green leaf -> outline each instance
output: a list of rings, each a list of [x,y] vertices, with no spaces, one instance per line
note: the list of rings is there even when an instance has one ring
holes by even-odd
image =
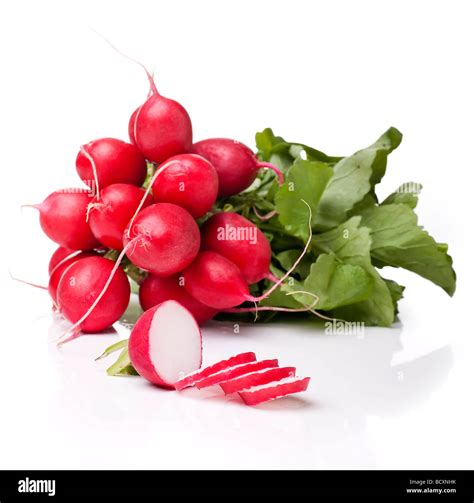
[[[308,218],[309,214],[308,209],[304,201],[311,207],[312,213],[312,226],[315,222],[315,219],[318,206],[321,196],[332,175],[332,170],[326,163],[298,160],[293,165],[288,171],[285,183],[281,186],[275,198],[276,208],[279,214],[279,220],[288,232],[294,236],[304,239],[308,237]]]
[[[128,344],[128,339],[124,339],[117,342],[106,348],[102,354],[98,357],[96,358],[96,362],[97,361],[108,356],[113,353],[127,346]]]
[[[332,316],[351,321],[360,321],[369,325],[384,326],[389,326],[393,323],[395,310],[390,290],[385,282],[371,263],[370,254],[371,243],[370,232],[368,228],[360,226],[361,216],[356,216],[332,230],[312,237],[312,249],[317,252],[323,252],[329,254],[334,254],[337,258],[345,263],[362,267],[372,279],[372,294],[370,298],[350,305],[337,308],[330,312]]]
[[[367,194],[372,193],[374,185],[380,181],[385,172],[387,156],[401,142],[401,134],[392,127],[371,146],[339,161],[334,167],[334,174],[322,195],[315,221],[316,228],[320,230],[328,230],[345,221],[349,213],[357,203],[363,201]]]
[[[256,143],[258,151],[258,155],[261,160],[274,163],[284,172],[292,165],[294,161],[299,159],[322,162],[332,164],[337,162],[342,158],[338,157],[329,156],[318,150],[303,144],[285,141],[282,137],[276,136],[269,127],[264,130],[256,134]],[[304,157],[302,154],[304,151]]]
[[[395,308],[395,314],[398,314],[398,303],[403,297],[403,293],[405,289],[405,287],[399,284],[393,280],[383,278],[390,292]]]
[[[418,183],[413,182],[409,182],[401,185],[396,191],[391,194],[381,203],[382,205],[397,204],[405,204],[413,209],[417,206],[418,200],[418,196],[422,189],[422,185]]]
[[[301,253],[303,249],[290,249],[277,254],[276,258],[284,269],[286,271],[290,269],[296,261]],[[295,273],[302,279],[306,278],[310,274],[310,269],[313,263],[313,260],[311,256],[307,254],[302,259],[296,268]]]
[[[431,281],[442,288],[450,295],[454,294],[456,282],[456,276],[452,266],[452,259],[447,253],[446,245],[437,243],[418,223],[417,216],[411,208],[405,204],[388,204],[362,211],[362,224],[370,228],[372,240],[371,253],[378,262],[389,266],[405,268]]]
[[[107,374],[110,376],[120,376],[139,375],[133,367],[130,360],[128,351],[128,347],[125,347],[121,352],[118,358],[114,364],[107,369]]]
[[[385,174],[387,162],[387,156],[401,144],[403,134],[395,128],[391,126],[368,150],[376,151],[376,156],[373,165],[373,175],[371,181],[373,187],[380,182]]]
[[[312,266],[310,273],[303,283],[302,290],[310,292],[318,296],[319,300],[314,309],[327,311],[342,306],[366,300],[372,293],[374,281],[364,268],[358,265],[354,265],[345,263],[340,263],[334,255],[321,254]],[[302,304],[311,305],[313,301],[313,297],[302,294],[294,295]]]

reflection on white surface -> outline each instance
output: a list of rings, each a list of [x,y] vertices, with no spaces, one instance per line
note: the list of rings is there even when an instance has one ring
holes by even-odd
[[[369,418],[397,418],[419,408],[432,397],[446,379],[453,364],[452,349],[447,345],[417,358],[404,360],[400,329],[366,329],[364,337],[345,335],[325,335],[323,326],[311,323],[273,324],[258,326],[243,326],[237,336],[228,324],[214,323],[204,331],[205,364],[241,351],[254,350],[259,358],[279,357],[281,365],[295,365],[299,374],[313,377],[308,392],[264,404],[254,408],[246,407],[236,396],[226,397],[216,387],[201,391],[193,389],[179,393],[161,390],[136,377],[111,378],[106,376],[105,369],[113,360],[95,362],[94,358],[109,344],[118,339],[118,335],[84,336],[59,349],[52,343],[67,327],[67,323],[54,319],[50,327],[47,364],[55,371],[54,386],[50,389],[49,402],[41,408],[47,415],[47,429],[42,434],[54,435],[54,443],[60,454],[48,462],[55,466],[174,468],[214,467],[219,468],[320,468],[377,467],[377,457],[368,427]],[[117,330],[126,336],[127,330],[118,325]]]

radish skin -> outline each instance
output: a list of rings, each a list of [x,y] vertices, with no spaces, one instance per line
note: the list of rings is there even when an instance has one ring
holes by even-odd
[[[256,283],[263,279],[271,276],[269,271],[272,253],[268,240],[260,229],[250,221],[237,213],[227,212],[222,212],[214,215],[206,221],[201,230],[202,238],[202,249],[216,252],[228,259],[238,266],[244,277],[249,284]]]
[[[195,383],[195,386],[200,389],[215,385],[233,378],[266,368],[278,367],[278,361],[276,358],[271,360],[266,360],[258,361],[242,364],[227,368],[221,371],[211,375]]]
[[[62,247],[77,250],[86,250],[98,247],[100,244],[93,234],[86,220],[88,204],[92,201],[93,193],[89,191],[81,189],[65,189],[56,191],[51,194],[41,203],[33,206],[40,212],[40,225],[47,236]]]
[[[306,391],[311,377],[289,377],[279,381],[275,381],[267,384],[252,387],[248,389],[240,391],[239,394],[245,404],[251,406],[292,394],[304,391]]]
[[[194,385],[199,381],[213,374],[215,374],[227,368],[233,367],[247,363],[256,361],[256,355],[252,352],[244,352],[221,361],[189,374],[181,378],[175,384],[176,390],[181,390]]]
[[[192,151],[197,154],[209,160],[216,170],[219,178],[219,197],[221,198],[240,193],[251,185],[255,179],[260,168],[268,168],[274,171],[278,178],[279,183],[282,184],[284,180],[281,172],[275,165],[268,163],[260,162],[250,148],[239,142],[231,139],[223,138],[210,138],[212,139],[203,140],[194,144]]]
[[[258,386],[289,377],[293,377],[296,371],[295,367],[276,367],[253,372],[219,383],[220,388],[221,387],[225,394],[230,394],[250,388],[254,386]]]
[[[76,158],[76,169],[80,178],[88,185],[98,183],[97,191],[106,187],[112,184],[123,183],[141,187],[145,179],[147,170],[145,159],[141,153],[135,145],[113,138],[102,138],[90,142],[82,147]],[[96,174],[94,173],[93,162],[95,166]],[[92,158],[93,164],[88,157]]]
[[[218,310],[208,307],[192,297],[180,283],[182,278],[178,274],[164,278],[149,274],[140,285],[139,292],[139,299],[141,307],[145,311],[167,300],[175,300],[184,306],[194,317],[199,325],[201,326],[217,314]]]
[[[74,250],[66,248],[59,246],[52,255],[48,264],[48,273],[50,276],[56,266],[65,259],[70,258],[72,255],[81,253],[81,250]]]
[[[198,226],[192,216],[184,209],[173,204],[165,203],[158,203],[147,207],[139,212],[137,216],[132,218],[131,222],[125,231],[123,239],[124,249],[131,241],[136,241],[135,246],[127,248],[127,256],[135,265],[158,276],[164,277],[173,275],[185,269],[195,258],[199,252],[200,242],[200,234]]]
[[[189,152],[192,146],[192,125],[189,115],[182,105],[175,101],[161,96],[154,87],[152,94],[132,115],[129,122],[130,139],[148,160],[159,164],[175,155]]]
[[[148,310],[139,318],[132,331],[128,345],[129,354],[132,365],[139,374],[153,384],[163,387],[173,389],[181,373],[186,374],[196,370],[202,365],[202,336],[198,325],[189,311],[176,301],[170,300]]]
[[[57,290],[62,276],[66,269],[72,264],[82,259],[87,257],[96,256],[96,253],[92,251],[87,251],[83,252],[74,252],[67,257],[60,261],[53,269],[50,275],[48,286],[48,290],[49,294],[55,305],[57,305]]]
[[[144,209],[154,203],[151,195],[145,196],[145,191],[142,189],[133,185],[119,183],[115,184],[109,185],[102,190],[98,199],[89,205],[89,224],[92,232],[98,241],[103,245],[112,249],[121,250],[123,247],[123,234],[137,207],[141,202],[143,197],[146,196],[142,206]]]
[[[62,313],[67,320],[74,324],[73,329],[77,328],[86,333],[96,333],[104,330],[120,319],[128,305],[130,297],[130,285],[127,277],[122,269],[118,268],[110,278],[116,264],[111,260],[101,257],[86,257],[71,264],[62,274],[57,291],[57,302]],[[101,295],[103,295],[93,309],[90,309]],[[109,283],[104,296],[104,289],[110,279]]]
[[[157,202],[166,202],[175,204],[189,211],[194,218],[198,218],[209,212],[216,201],[218,192],[218,177],[216,171],[210,162],[200,156],[193,154],[181,154],[168,159],[165,164],[169,166],[153,178],[152,188],[154,197]]]

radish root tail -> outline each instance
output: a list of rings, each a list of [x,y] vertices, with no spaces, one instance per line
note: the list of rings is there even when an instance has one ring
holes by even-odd
[[[284,176],[280,169],[275,166],[274,164],[267,162],[258,162],[258,164],[257,165],[259,169],[264,168],[266,168],[272,170],[276,175],[277,176],[279,185],[282,185],[284,182]]]
[[[108,39],[103,35],[96,30],[90,26],[91,31],[92,31],[101,38],[114,50],[123,57],[133,62],[141,67],[145,72],[149,82],[150,86],[150,94],[159,96],[159,94],[154,81],[154,75],[149,71],[145,65],[138,60],[126,54],[119,49]]]
[[[255,206],[253,206],[253,210],[258,219],[262,221],[267,221],[269,220],[278,214],[277,210],[270,211],[270,212],[264,215],[260,213],[259,212]]]
[[[99,199],[99,188],[98,175],[96,165],[94,160],[87,150],[86,151],[86,146],[82,145],[80,147],[80,151],[87,159],[90,163],[92,168],[94,178],[94,182],[95,186],[93,192],[95,195],[96,199]],[[86,216],[86,219],[88,219],[89,213],[89,209]]]

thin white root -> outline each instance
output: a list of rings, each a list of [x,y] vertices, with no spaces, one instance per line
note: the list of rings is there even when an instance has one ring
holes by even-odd
[[[147,197],[152,190],[152,186],[158,177],[163,171],[169,167],[174,164],[179,164],[179,161],[175,160],[170,161],[166,162],[161,166],[159,167],[150,180],[149,184],[137,208],[128,225],[127,232],[127,237],[130,238],[130,233],[132,229],[135,220],[138,214],[141,210],[144,204]]]
[[[106,292],[111,283],[113,279],[115,274],[120,266],[121,261],[129,249],[134,246],[135,242],[138,238],[135,238],[126,245],[118,257],[106,283],[105,283],[104,287],[93,303],[82,317],[71,326],[58,340],[58,346],[70,338],[71,334],[75,333],[76,331],[80,331],[80,326],[89,316],[98,304]]]
[[[95,195],[96,199],[99,199],[99,188],[98,175],[96,165],[94,160],[90,154],[86,150],[84,145],[81,145],[80,148],[81,153],[88,159],[91,164],[94,178],[95,189],[93,192]],[[87,219],[88,217],[88,212],[86,217]]]
[[[308,208],[309,212],[308,225],[308,233],[309,233],[307,241],[300,255],[289,270],[285,273],[286,274],[266,292],[260,296],[252,299],[257,302],[265,299],[274,291],[291,275],[303,258],[308,250],[311,243],[312,235],[312,229],[311,225],[312,217],[312,211],[310,206],[305,200],[301,200]]]

